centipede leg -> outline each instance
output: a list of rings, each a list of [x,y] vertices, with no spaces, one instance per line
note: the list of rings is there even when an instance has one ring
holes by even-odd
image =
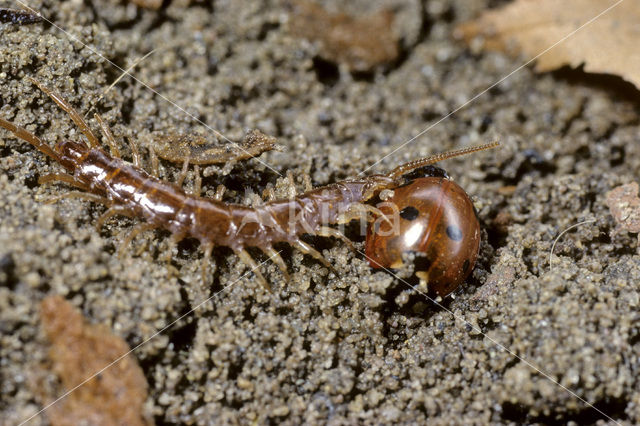
[[[267,247],[262,249],[265,254],[278,266],[287,282],[290,281],[290,276],[286,265],[279,253],[279,252],[275,250],[271,245]]]
[[[136,225],[122,242],[120,245],[118,250],[119,254],[119,258],[123,258],[127,251],[127,247],[140,233],[157,228],[155,225],[147,223],[141,223]]]
[[[133,159],[133,163],[136,167],[140,167],[142,166],[141,162],[141,158],[136,144],[129,139],[127,139],[129,145],[131,150]]]
[[[288,194],[290,199],[294,199],[296,197],[297,193],[295,185],[295,181],[293,175],[293,174],[289,169],[286,173],[286,178],[288,182],[289,186],[288,190],[289,194]]]
[[[272,187],[269,187],[265,188],[262,195],[264,199],[268,202],[274,201],[276,199],[276,195],[274,190]]]
[[[352,242],[345,235],[333,228],[326,226],[322,226],[317,230],[316,234],[320,236],[327,237],[333,237],[339,239],[345,243],[352,251],[355,251],[355,248]]]
[[[195,179],[193,183],[193,190],[192,194],[196,197],[199,197],[202,193],[202,176],[200,176],[200,168],[201,167],[196,164],[193,168],[193,174],[195,175]]]
[[[382,217],[388,224],[392,226],[394,225],[390,219],[379,209],[373,206],[366,204],[352,204],[347,210],[340,215],[337,221],[339,223],[347,223],[353,220],[362,218],[364,214],[371,213],[376,217]]]
[[[111,206],[97,219],[96,224],[96,230],[100,231],[100,230],[104,225],[108,219],[116,215],[121,215],[130,217],[134,217],[134,212],[130,209],[126,207],[118,205],[114,205],[116,206]]]
[[[333,272],[337,273],[334,267],[326,260],[322,254],[306,243],[301,240],[297,240],[292,243],[292,245],[303,253],[310,255],[319,261]]]
[[[100,143],[87,124],[77,111],[59,94],[49,89],[35,79],[30,77],[28,79],[53,100],[69,115],[76,125],[88,140],[91,147],[94,148],[100,148]]]
[[[62,199],[69,198],[76,198],[83,199],[89,201],[103,204],[107,205],[111,202],[107,198],[94,194],[85,192],[77,191],[72,191],[66,193],[60,194],[44,200],[44,204],[52,204]]]
[[[382,217],[389,225],[393,226],[394,224],[388,216],[384,214],[381,210],[373,206],[367,204],[363,204],[360,206],[363,206],[364,210],[369,212],[373,214],[376,217]]]
[[[182,187],[184,181],[186,177],[188,169],[190,159],[188,155],[184,160],[182,169],[180,173],[176,182],[177,186]]]
[[[152,176],[153,175],[155,178],[159,177],[159,162],[154,148],[152,146],[150,150]]]
[[[186,235],[180,234],[172,234],[169,239],[166,254],[164,258],[165,263],[170,263],[173,254],[173,250],[176,246],[185,236]]]
[[[305,192],[308,192],[312,190],[313,188],[313,187],[310,176],[306,173],[303,174],[303,179],[305,188]]]
[[[201,269],[202,279],[202,284],[205,285],[207,284],[207,276],[208,264],[210,263],[212,252],[214,245],[211,243],[207,243],[202,246],[203,252],[203,256]]]
[[[246,250],[242,249],[238,249],[234,251],[241,261],[250,267],[260,282],[263,287],[271,293],[271,287],[267,281],[261,273],[259,269],[259,266]]]
[[[38,180],[38,183],[42,185],[52,182],[63,182],[68,184],[74,187],[88,191],[89,189],[84,183],[78,180],[73,176],[69,174],[65,173],[53,173],[41,176]]]
[[[217,186],[216,191],[216,192],[213,198],[218,201],[221,201],[226,190],[226,187],[223,185],[221,184]]]
[[[94,117],[98,123],[110,149],[111,155],[117,158],[121,158],[121,156],[114,137],[110,129],[104,120],[100,116],[99,114],[95,113]]]

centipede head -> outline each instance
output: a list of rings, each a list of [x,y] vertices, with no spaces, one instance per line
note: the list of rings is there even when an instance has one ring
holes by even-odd
[[[65,140],[56,143],[54,150],[57,154],[59,163],[65,168],[70,171],[75,170],[78,165],[89,150],[89,147],[84,143]]]

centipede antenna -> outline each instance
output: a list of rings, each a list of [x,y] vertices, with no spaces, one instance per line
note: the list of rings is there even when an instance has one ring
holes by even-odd
[[[500,144],[497,140],[486,144],[468,147],[460,149],[437,154],[423,158],[400,165],[387,174],[385,176],[395,179],[415,169],[442,161],[451,158],[460,156],[497,147]]]
[[[10,122],[0,118],[0,127],[2,127],[13,133],[16,137],[29,143],[41,152],[48,156],[60,164],[61,159],[55,151],[50,147],[44,143],[36,136],[24,129]]]
[[[79,129],[85,136],[88,139],[90,148],[100,148],[100,144],[98,140],[82,117],[79,114],[60,94],[49,89],[37,80],[29,76],[28,79],[53,100],[57,103],[59,107],[65,111],[70,117]]]
[[[96,113],[94,116],[100,127],[110,149],[112,156],[117,158],[121,158],[121,156],[114,136],[106,122],[102,119],[100,115]]]
[[[148,53],[134,61],[132,65],[122,72],[118,78],[104,91],[96,101],[91,109],[84,115],[85,119],[91,111],[96,107],[94,106],[100,103],[100,102],[112,88],[118,84],[126,75],[130,75],[131,71],[144,60],[159,49],[156,48],[148,52]]]

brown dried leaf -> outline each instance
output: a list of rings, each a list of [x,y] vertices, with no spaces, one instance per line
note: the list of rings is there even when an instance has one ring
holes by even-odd
[[[458,27],[459,34],[469,43],[477,36],[482,36],[488,49],[512,52],[512,47],[530,57],[538,55],[611,6],[615,4],[616,0],[517,0],[502,8],[486,12],[475,21],[468,22]],[[640,1],[624,1],[566,39],[538,58],[536,66],[537,71],[549,71],[565,65],[576,67],[584,64],[584,70],[588,72],[616,74],[640,88],[640,51],[637,45],[640,38]]]
[[[130,350],[126,342],[103,326],[87,324],[80,312],[60,296],[50,296],[41,302],[41,324],[48,338],[51,342],[50,357],[53,363],[53,371],[59,376],[65,391],[70,390],[126,353]],[[47,410],[47,414],[52,425],[75,425],[79,424],[108,425],[122,424],[131,425],[146,425],[150,423],[143,416],[143,405],[147,397],[147,382],[133,355],[128,355],[72,392],[64,399]]]
[[[640,199],[638,195],[639,186],[635,181],[615,188],[607,193],[606,198],[606,203],[617,224],[619,229],[629,232],[634,233],[640,232]]]
[[[398,40],[392,29],[394,18],[393,12],[389,10],[383,10],[371,15],[360,17],[352,17],[342,13],[330,13],[320,6],[314,3],[302,0],[294,0],[290,22],[290,32],[320,44],[320,56],[329,61],[344,64],[350,71],[368,72],[377,66],[392,62],[399,56]]]

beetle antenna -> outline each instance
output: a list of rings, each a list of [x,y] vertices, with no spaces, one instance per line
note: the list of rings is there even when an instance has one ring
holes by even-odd
[[[397,167],[387,174],[385,176],[395,179],[415,169],[425,166],[447,159],[497,147],[500,144],[497,140],[486,144],[468,147],[437,154],[426,157],[403,164]]]

